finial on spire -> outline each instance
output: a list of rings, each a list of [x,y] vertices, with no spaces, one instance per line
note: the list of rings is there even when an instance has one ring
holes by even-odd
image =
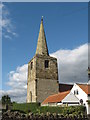
[[[41,21],[43,21],[43,17],[42,15]]]

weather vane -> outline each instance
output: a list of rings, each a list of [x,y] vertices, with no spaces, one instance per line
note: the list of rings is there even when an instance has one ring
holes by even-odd
[[[43,15],[41,19],[43,22]]]

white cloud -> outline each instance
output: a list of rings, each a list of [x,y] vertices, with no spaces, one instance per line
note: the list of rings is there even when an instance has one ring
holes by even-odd
[[[6,35],[3,36],[8,39],[12,39],[10,36]]]
[[[25,102],[26,100],[26,89],[14,89],[16,90],[12,89],[7,91],[0,90],[0,98],[4,95],[9,95],[11,97],[12,101],[21,102]]]
[[[6,39],[12,39],[12,36],[14,36],[17,37],[17,33],[15,32],[15,27],[11,19],[11,17],[8,9],[7,9],[6,5],[4,5],[3,3],[0,3],[0,28],[2,28],[2,34],[4,38],[6,38]],[[1,30],[0,31],[1,31]],[[0,33],[1,33],[1,32]]]
[[[28,65],[26,64],[24,65],[20,67],[20,66],[16,68],[16,71],[11,71],[9,74],[9,82],[7,84],[12,87],[15,88],[23,88],[24,89],[26,85],[27,81],[26,82],[27,78],[27,73]],[[19,84],[16,84],[17,83]]]
[[[27,89],[27,72],[28,66],[29,65],[25,64],[24,65],[17,67],[15,71],[10,71],[8,75],[9,79],[9,82],[5,83],[12,88],[11,89],[6,91],[1,90],[0,93],[0,98],[3,94],[4,95],[8,94],[12,99],[12,101],[23,102],[27,101],[26,100],[26,96],[27,92],[26,93]]]
[[[88,78],[87,79],[88,75],[87,77],[88,60],[88,45],[86,44],[83,45],[78,47],[78,48],[71,50],[59,50],[56,52],[51,54],[51,56],[52,56],[56,57],[58,61],[58,65],[59,79],[60,82],[67,83],[83,82],[83,83],[87,82]]]
[[[88,59],[88,44],[83,44],[85,45],[82,45],[72,50],[59,50],[56,52],[51,54],[51,56],[56,57],[58,61],[58,65],[59,81],[62,83],[74,83],[78,82],[83,83],[87,82],[88,78],[87,77]],[[11,97],[13,101],[24,102],[26,101],[27,85],[27,78],[28,64],[24,64],[24,65],[17,67],[15,71],[10,71],[8,75],[9,77],[9,83],[8,81],[7,85],[11,86],[11,90],[5,91],[7,92],[3,91],[3,94],[9,94]]]

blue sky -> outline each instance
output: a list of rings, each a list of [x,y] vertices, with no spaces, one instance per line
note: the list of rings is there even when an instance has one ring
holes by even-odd
[[[3,90],[7,90],[11,88],[5,84],[9,81],[8,74],[11,71],[16,70],[17,66],[21,66],[28,63],[30,59],[34,56],[36,49],[37,42],[40,24],[41,20],[41,16],[44,16],[44,25],[49,52],[50,53],[56,52],[57,51],[61,49],[71,49],[71,50],[79,46],[88,42],[88,3],[4,3],[4,4],[6,8],[9,13],[6,18],[10,19],[10,28],[12,32],[13,30],[15,34],[11,34],[11,32],[7,32],[7,30],[3,30],[4,36],[3,34],[2,43],[2,68],[2,72],[3,72],[2,76],[3,86]],[[5,35],[7,36],[9,37],[5,37]]]

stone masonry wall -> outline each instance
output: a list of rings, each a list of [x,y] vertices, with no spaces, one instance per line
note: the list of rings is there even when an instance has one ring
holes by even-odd
[[[34,58],[28,63],[28,81],[30,81],[35,80],[36,76],[36,57],[32,57]],[[31,67],[31,62],[32,64],[32,70]]]
[[[33,81],[29,81],[28,83],[27,92],[27,103],[34,102],[36,102],[36,81],[34,79]]]
[[[47,79],[37,79],[37,94],[36,92],[37,98],[37,102],[41,102],[40,103],[44,101],[48,96],[58,93],[59,89],[59,86],[57,80]]]
[[[57,59],[49,56],[42,56],[38,55],[40,56],[36,56],[36,78],[48,79],[57,80],[58,80],[58,72],[57,63]],[[45,60],[48,60],[49,62],[49,67],[47,68],[45,68]]]
[[[28,76],[27,91],[27,102],[41,102],[45,99],[50,95],[55,94],[59,92],[58,76],[58,72],[57,59],[49,56],[37,55],[36,54],[30,62],[29,61],[28,68]],[[49,65],[48,68],[45,68],[45,60],[48,60],[49,61]],[[32,68],[31,66],[32,63]]]

